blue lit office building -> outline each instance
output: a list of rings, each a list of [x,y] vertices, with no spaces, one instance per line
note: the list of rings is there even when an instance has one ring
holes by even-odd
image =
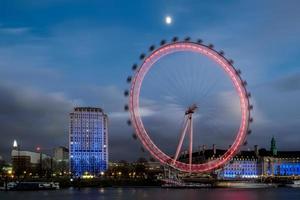
[[[69,141],[70,170],[73,176],[78,176],[89,175],[98,176],[108,168],[108,134],[107,121],[108,119],[106,114],[104,114],[101,108],[83,107],[75,107],[73,111],[70,114]]]

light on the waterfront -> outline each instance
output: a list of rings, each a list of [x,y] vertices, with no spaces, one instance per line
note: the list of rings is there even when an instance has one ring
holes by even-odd
[[[92,175],[83,175],[82,178],[85,179],[91,179],[95,177]]]

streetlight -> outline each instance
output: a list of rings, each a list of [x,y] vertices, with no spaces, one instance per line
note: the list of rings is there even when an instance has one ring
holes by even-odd
[[[40,153],[39,169],[39,176],[41,179],[42,169],[42,154],[41,149],[38,145],[38,147],[36,147],[36,151]]]
[[[40,167],[39,172],[39,173],[40,178],[43,170],[43,166],[42,161],[43,161],[42,152],[42,148],[39,146],[37,146],[36,149],[36,151],[40,153],[40,161],[39,166],[40,164],[39,169]],[[53,159],[50,155],[50,177],[52,177],[53,171]],[[43,150],[51,150],[48,148],[43,148]],[[47,173],[45,174],[48,174],[48,169],[46,165],[46,169],[45,167]]]
[[[17,150],[17,159],[16,172],[18,180],[19,180],[20,170],[20,144],[19,146],[16,140],[14,140],[13,143],[13,149],[16,150]]]

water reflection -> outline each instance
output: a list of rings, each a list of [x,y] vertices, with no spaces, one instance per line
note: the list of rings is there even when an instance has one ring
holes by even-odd
[[[45,191],[23,192],[0,192],[0,199],[3,200],[41,200],[39,199],[46,200],[50,199],[61,200],[82,200],[97,199],[110,200],[135,199],[148,200],[159,199],[165,200],[170,199],[175,200],[179,199],[190,200],[198,199],[213,200],[224,200],[228,199],[233,200],[266,200],[270,199],[275,200],[283,199],[296,200],[300,200],[300,189],[281,188],[267,189],[172,189],[150,188],[84,188],[79,190],[70,188],[56,191]]]

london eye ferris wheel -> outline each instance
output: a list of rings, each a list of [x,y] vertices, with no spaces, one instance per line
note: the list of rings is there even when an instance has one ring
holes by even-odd
[[[222,166],[236,155],[242,146],[247,143],[246,138],[251,132],[249,125],[253,120],[250,114],[253,107],[249,102],[250,94],[246,89],[247,82],[242,79],[240,70],[234,68],[232,60],[225,58],[223,51],[215,51],[213,45],[205,45],[201,40],[193,41],[188,37],[182,40],[175,37],[169,42],[162,40],[158,48],[153,45],[149,47],[149,54],[140,54],[140,64],[133,64],[134,74],[126,79],[130,86],[124,93],[129,99],[124,109],[130,112],[130,119],[127,124],[132,125],[137,136],[146,150],[156,159],[163,164],[167,165],[184,172],[207,172]],[[196,161],[193,157],[199,146],[207,143],[229,146],[223,155],[200,162]],[[183,152],[187,152],[186,161],[182,159]]]

